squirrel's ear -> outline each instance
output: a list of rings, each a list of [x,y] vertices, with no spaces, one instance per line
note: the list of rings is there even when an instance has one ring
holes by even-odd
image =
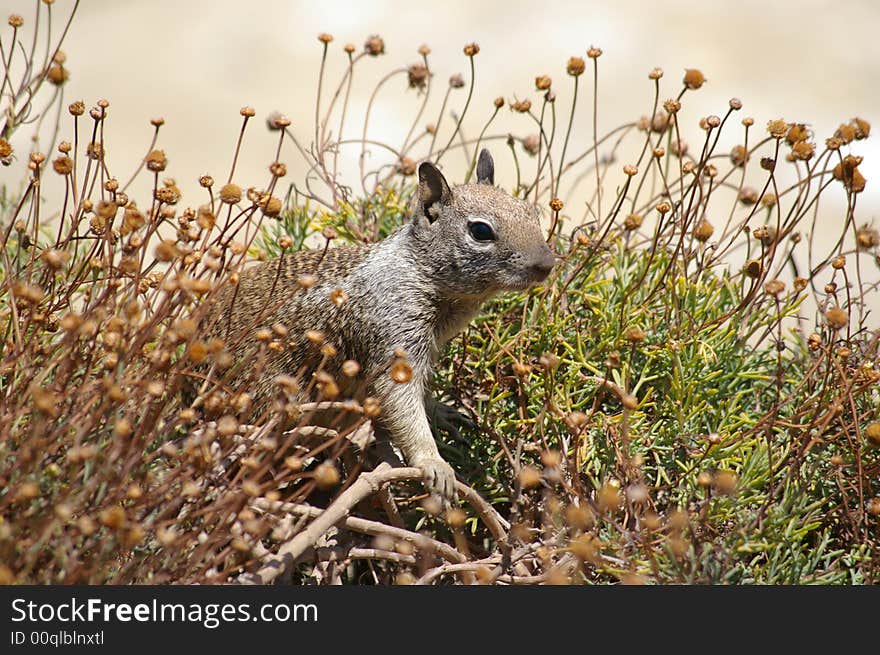
[[[494,185],[494,162],[492,157],[488,150],[484,148],[480,153],[476,169],[477,183],[484,184]]]
[[[438,168],[430,162],[423,162],[419,167],[419,185],[418,192],[420,209],[427,220],[432,223],[437,219],[437,213],[431,211],[436,203],[449,204],[452,199],[452,193],[446,180]]]

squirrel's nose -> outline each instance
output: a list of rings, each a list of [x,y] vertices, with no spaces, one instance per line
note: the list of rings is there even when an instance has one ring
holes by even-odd
[[[535,256],[529,267],[530,272],[537,278],[542,280],[547,277],[552,270],[555,264],[555,259],[551,251],[545,247],[542,251]]]

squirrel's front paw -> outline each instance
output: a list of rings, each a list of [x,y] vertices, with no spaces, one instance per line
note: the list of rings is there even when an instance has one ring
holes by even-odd
[[[445,460],[438,458],[431,458],[415,462],[413,464],[422,470],[424,483],[428,492],[439,497],[446,503],[456,500],[455,478],[455,474],[451,466]]]
[[[438,429],[447,433],[454,439],[460,441],[464,440],[458,428],[464,428],[470,430],[476,429],[477,425],[468,415],[454,407],[433,399],[425,403],[430,422],[436,433]]]

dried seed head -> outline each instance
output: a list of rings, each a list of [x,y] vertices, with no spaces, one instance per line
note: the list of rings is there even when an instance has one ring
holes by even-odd
[[[741,167],[749,160],[749,154],[746,148],[742,145],[735,145],[731,151],[730,155],[730,159],[734,166]]]
[[[450,87],[455,88],[461,88],[465,86],[465,82],[463,77],[461,73],[456,73],[451,75],[449,79],[449,83]]]
[[[760,161],[760,165],[762,169],[772,172],[775,168],[776,163],[774,159],[770,157],[762,157]]]
[[[566,416],[565,421],[570,427],[576,431],[578,431],[588,423],[588,417],[586,413],[579,411],[573,411]]]
[[[413,176],[416,172],[416,162],[412,159],[408,157],[403,157],[396,163],[396,169],[398,173],[404,176]]]
[[[738,199],[742,204],[750,206],[756,204],[758,201],[758,191],[752,187],[743,187],[738,194]]]
[[[519,377],[527,377],[531,371],[532,367],[525,363],[519,361],[515,361],[512,365],[512,369],[515,375]]]
[[[160,172],[164,171],[167,165],[167,159],[163,150],[153,150],[146,156],[146,165],[148,169],[153,172]]]
[[[383,39],[378,34],[369,36],[364,45],[364,52],[370,56],[376,57],[385,53],[385,44]]]
[[[458,529],[464,527],[467,515],[464,511],[458,508],[451,508],[447,510],[445,517],[447,523],[450,527]]]
[[[844,144],[848,144],[856,138],[856,128],[850,123],[846,123],[840,125],[834,134],[834,137],[840,140]]]
[[[240,109],[240,115],[246,118],[250,118],[255,116],[256,112],[254,108],[249,106],[245,106]]]
[[[805,124],[796,124],[794,123],[790,125],[785,137],[786,141],[789,145],[793,145],[799,142],[808,140],[810,137],[810,133]]]
[[[546,450],[541,452],[541,461],[544,466],[548,468],[556,468],[562,463],[562,456],[560,452],[556,450]]]
[[[866,181],[857,168],[862,161],[862,157],[847,155],[842,162],[838,163],[833,170],[833,177],[838,180],[842,181],[844,187],[854,193],[859,193],[865,189]]]
[[[428,68],[422,63],[417,63],[412,65],[408,69],[408,83],[410,88],[421,89],[425,88],[429,73]]]
[[[346,360],[341,366],[341,372],[347,377],[352,378],[356,377],[359,373],[361,369],[360,365],[357,361],[353,360]]]
[[[95,160],[99,160],[103,157],[104,149],[102,143],[98,142],[89,142],[86,149],[86,155],[91,159]]]
[[[520,470],[518,477],[521,488],[525,490],[539,486],[541,482],[541,474],[537,469],[531,466],[523,466]]]
[[[868,138],[871,126],[869,122],[861,118],[855,117],[857,118],[852,119],[851,124],[855,130],[855,139],[858,140]]]
[[[406,383],[412,379],[413,371],[409,363],[404,358],[396,358],[392,364],[389,371],[393,381],[399,384]]]
[[[577,57],[572,57],[568,60],[567,67],[567,73],[572,76],[577,77],[584,73],[585,69],[585,62],[583,58]]]
[[[838,255],[833,258],[831,262],[832,266],[835,270],[839,270],[845,268],[845,257],[842,255]]]
[[[522,139],[522,144],[523,148],[529,155],[534,156],[538,153],[540,143],[538,134],[531,134]]]
[[[788,124],[782,119],[776,119],[768,122],[767,129],[771,136],[778,139],[784,138],[788,131]]]
[[[314,479],[317,487],[322,490],[326,491],[335,488],[338,484],[340,480],[340,474],[334,463],[329,460],[326,460],[317,466],[314,472]]]
[[[638,168],[634,165],[628,164],[623,167],[623,172],[629,177],[635,176],[638,172]]]
[[[22,27],[24,23],[24,19],[20,15],[16,14],[10,14],[7,21],[9,25],[15,29]]]
[[[661,214],[665,214],[672,210],[671,204],[667,201],[660,201],[656,206],[656,210]]]
[[[580,505],[572,505],[567,506],[565,513],[566,522],[571,526],[581,531],[589,530],[595,523],[595,518],[592,511],[589,506],[584,504]]]
[[[639,343],[645,340],[645,335],[643,331],[638,327],[634,326],[627,329],[624,334],[625,338],[632,343]]]
[[[552,82],[551,78],[547,75],[543,75],[535,78],[535,84],[536,90],[541,91],[545,91],[550,89]]]
[[[880,421],[873,421],[866,426],[863,432],[869,443],[873,446],[880,447]]]
[[[717,494],[729,496],[735,493],[738,483],[738,477],[733,471],[723,470],[716,473],[713,480],[713,488]]]
[[[277,178],[284,177],[287,173],[287,169],[285,164],[281,162],[274,162],[270,164],[269,169],[272,175]]]
[[[126,524],[126,516],[122,507],[118,506],[112,506],[100,512],[98,517],[101,524],[113,530],[119,530]]]
[[[53,168],[55,172],[61,175],[67,175],[71,173],[73,169],[73,161],[65,155],[61,156],[53,161]],[[2,153],[0,153],[0,157],[3,157]]]
[[[622,498],[620,492],[620,486],[616,479],[603,484],[596,492],[596,503],[597,507],[601,512],[606,513],[615,511],[622,505]]]
[[[234,435],[239,431],[239,424],[236,418],[230,415],[223,415],[217,422],[217,432],[222,436],[226,436],[226,437]]]
[[[830,307],[825,313],[825,318],[828,326],[835,330],[839,330],[845,328],[849,322],[849,317],[847,312],[843,309],[839,307]]]
[[[701,219],[694,228],[694,237],[697,241],[706,242],[714,234],[714,228],[710,222],[705,219]]]
[[[648,487],[642,483],[635,483],[628,486],[625,491],[625,494],[628,500],[633,503],[643,503],[648,500],[649,500],[650,496]]]
[[[782,280],[775,279],[765,283],[764,288],[765,293],[771,296],[776,297],[783,293],[785,289],[785,284]]]
[[[425,57],[430,54],[431,50],[429,46],[427,44],[423,44],[418,48],[418,52],[421,56]]]
[[[473,57],[479,53],[480,49],[479,45],[475,43],[470,43],[464,47],[463,51],[465,55],[469,57]]]
[[[168,240],[163,240],[155,247],[154,254],[158,260],[164,262],[169,262],[174,260],[179,254],[177,246],[175,242]]]
[[[592,46],[587,50],[587,56],[592,59],[596,59],[602,55],[603,53],[602,49]]]
[[[42,251],[40,258],[51,268],[56,271],[62,269],[70,258],[70,254],[69,252],[51,248],[47,248]]]
[[[57,63],[50,66],[46,74],[50,83],[56,86],[62,86],[69,78],[69,71],[62,65]]]
[[[751,278],[758,278],[761,274],[763,270],[762,264],[759,260],[753,259],[746,262],[743,270],[746,275]]]
[[[132,525],[123,535],[121,540],[123,547],[130,549],[141,543],[145,536],[145,530],[139,525]]]
[[[274,218],[280,215],[282,208],[282,202],[280,198],[273,196],[269,196],[262,209],[262,213],[270,218]]]
[[[296,283],[299,288],[304,289],[308,289],[314,286],[317,282],[317,277],[313,275],[309,274],[301,274],[296,279]]]
[[[368,418],[377,418],[381,413],[381,404],[377,398],[373,397],[366,397],[363,403],[364,415]]]
[[[630,231],[635,230],[642,226],[643,221],[643,217],[639,214],[634,213],[628,215],[624,220],[624,226],[625,230]]]
[[[555,197],[550,200],[549,205],[550,209],[555,212],[558,212],[562,210],[565,204],[558,198]]]
[[[804,161],[811,159],[815,153],[815,144],[807,141],[798,141],[792,146],[791,153],[794,159]]]
[[[870,249],[880,244],[880,234],[877,230],[864,226],[858,229],[857,234],[857,242],[859,247],[863,249]]]
[[[117,420],[114,425],[113,432],[114,436],[121,438],[126,438],[130,436],[132,432],[132,427],[131,423],[128,419],[123,417]]]
[[[658,134],[665,132],[670,125],[671,124],[670,115],[667,111],[660,110],[655,113],[650,122],[650,126],[651,130]],[[667,101],[667,103],[671,103],[670,108],[677,110],[681,105],[676,101]],[[670,149],[675,152],[674,148]]]
[[[699,89],[706,81],[705,77],[701,71],[697,69],[686,69],[683,82],[686,88],[693,90]]]
[[[664,73],[662,68],[656,67],[650,71],[648,75],[649,79],[654,80],[658,80],[662,78]]]
[[[737,111],[741,109],[742,103],[740,99],[734,97],[729,100],[729,106],[732,110]]]
[[[228,183],[221,188],[220,193],[220,198],[223,203],[230,204],[235,204],[241,201],[242,195],[242,191],[240,187],[233,183]]]

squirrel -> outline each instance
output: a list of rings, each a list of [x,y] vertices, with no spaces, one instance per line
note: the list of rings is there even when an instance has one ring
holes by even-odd
[[[494,186],[494,161],[485,148],[480,154],[476,170],[477,183],[450,187],[440,170],[431,162],[421,162],[412,219],[377,243],[295,252],[244,270],[237,284],[225,284],[205,316],[208,331],[225,342],[227,351],[239,365],[232,382],[241,385],[257,351],[255,330],[272,326],[284,332],[288,348],[264,351],[262,368],[246,387],[255,408],[265,408],[278,393],[278,379],[298,378],[300,388],[309,387],[309,376],[317,367],[334,374],[346,359],[356,361],[368,392],[379,401],[380,413],[372,423],[384,432],[409,465],[421,468],[427,491],[446,500],[455,498],[455,472],[439,453],[428,417],[434,409],[457,411],[433,401],[426,392],[432,370],[444,345],[464,329],[485,301],[500,291],[525,289],[544,280],[554,267],[554,257],[543,237],[536,208]],[[393,380],[389,368],[403,356],[412,373],[406,381]],[[316,333],[332,346],[329,360],[314,343]],[[303,275],[311,284],[302,285]]]

